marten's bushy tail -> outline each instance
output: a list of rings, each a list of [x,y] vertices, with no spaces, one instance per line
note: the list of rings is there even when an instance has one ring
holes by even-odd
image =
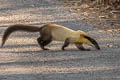
[[[40,32],[40,27],[39,26],[27,25],[19,24],[15,24],[17,25],[13,25],[6,29],[6,31],[5,31],[2,39],[2,43],[1,47],[4,45],[7,39],[10,35],[12,33],[16,31],[21,31],[34,32]]]

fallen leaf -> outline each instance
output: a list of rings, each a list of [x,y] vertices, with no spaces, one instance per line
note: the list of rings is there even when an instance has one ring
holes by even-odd
[[[112,32],[112,30],[107,30],[107,32]]]
[[[88,16],[88,13],[86,12],[82,13],[86,16]]]
[[[107,47],[112,48],[114,46],[111,44],[107,44]]]

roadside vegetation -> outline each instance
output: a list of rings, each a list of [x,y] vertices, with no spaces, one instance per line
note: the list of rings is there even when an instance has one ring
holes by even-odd
[[[86,18],[84,18],[87,22],[88,23],[89,23],[98,28],[108,31],[116,31],[120,33],[120,0],[65,0],[63,1],[62,1],[64,6],[69,7],[70,7],[69,11],[74,12],[75,12],[79,15],[76,16],[80,17],[78,16],[83,16]]]

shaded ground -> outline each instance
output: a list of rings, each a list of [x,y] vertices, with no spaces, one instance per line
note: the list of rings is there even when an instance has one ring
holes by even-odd
[[[74,45],[70,45],[67,49],[66,51],[61,51],[62,42],[53,42],[49,45],[47,46],[52,50],[48,51],[42,51],[37,43],[36,38],[39,36],[38,33],[34,33],[18,32],[13,34],[6,43],[4,47],[0,49],[0,80],[119,80],[120,78],[120,51],[119,47],[120,41],[120,35],[118,31],[118,33],[105,31],[103,30],[98,29],[89,24],[84,20],[84,16],[77,16],[77,13],[73,12],[69,12],[67,6],[66,8],[61,5],[62,4],[55,0],[4,0],[0,0],[0,25],[1,23],[0,32],[0,36],[2,36],[7,26],[11,24],[19,23],[23,23],[37,25],[41,25],[47,23],[54,23],[63,25],[75,30],[76,30],[80,29],[85,31],[97,40],[100,45],[101,49],[100,51],[92,50],[94,51],[80,51],[76,49]],[[112,45],[112,47],[111,47],[107,45]],[[1,40],[0,43],[1,45]]]

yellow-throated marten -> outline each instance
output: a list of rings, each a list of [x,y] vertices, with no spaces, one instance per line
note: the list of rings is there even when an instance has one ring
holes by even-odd
[[[13,25],[7,28],[3,36],[2,41],[2,45],[1,45],[2,47],[5,43],[5,42],[11,33],[17,31],[21,31],[34,32],[38,32],[40,33],[40,37],[38,38],[37,39],[38,42],[40,46],[43,50],[48,50],[48,48],[43,47],[47,45],[52,41],[54,40],[57,41],[64,41],[64,43],[62,47],[62,49],[63,51],[65,47],[67,47],[70,43],[74,43],[78,49],[83,50],[87,50],[89,49],[85,49],[83,46],[84,42],[85,43],[89,45],[93,45],[92,44],[96,47],[96,49],[100,50],[100,48],[97,42],[86,33],[80,30],[78,30],[76,31],[60,25],[54,24],[48,24],[41,26],[42,27],[37,26],[22,24],[17,24]]]

